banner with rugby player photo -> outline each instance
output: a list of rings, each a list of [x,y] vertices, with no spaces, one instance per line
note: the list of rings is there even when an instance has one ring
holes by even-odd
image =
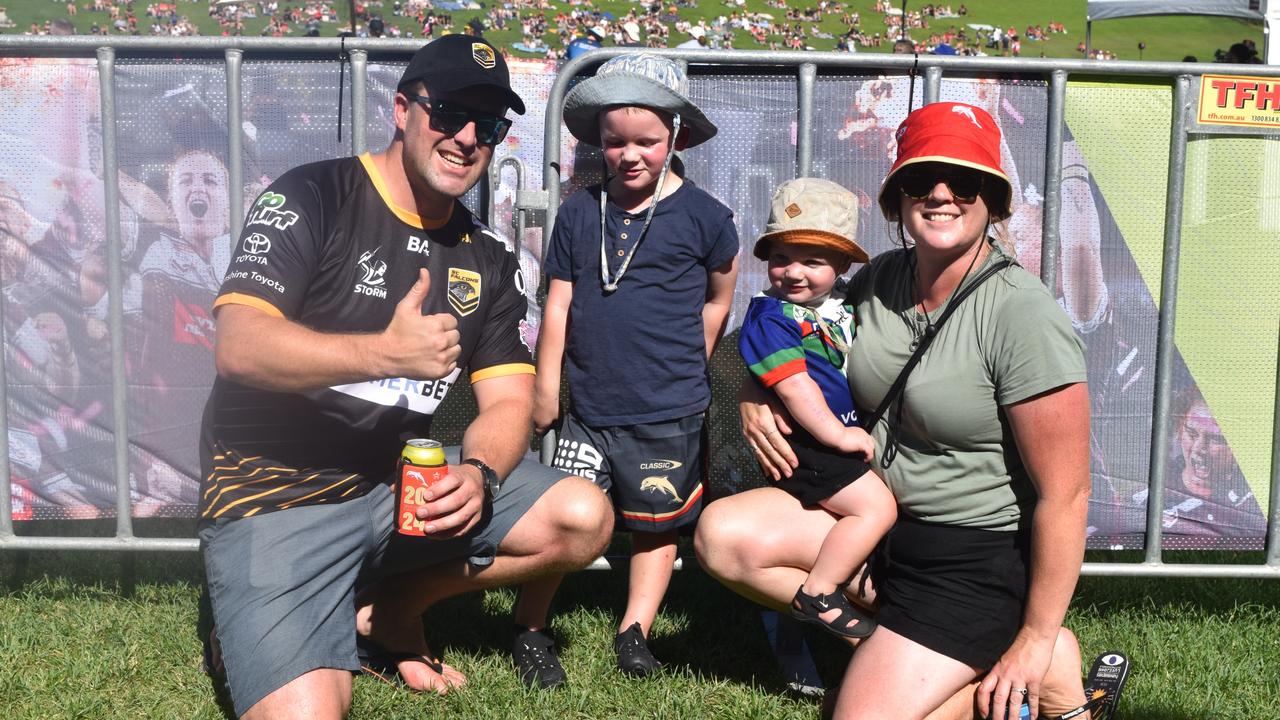
[[[243,65],[242,185],[230,187],[225,68],[220,59],[176,62],[122,59],[115,65],[130,479],[135,516],[194,517],[198,489],[196,447],[201,411],[214,374],[212,302],[231,256],[262,252],[250,242],[232,242],[229,217],[234,192],[249,213],[266,184],[294,165],[350,153],[350,93],[350,77],[334,63],[247,59]],[[17,520],[109,516],[116,512],[97,64],[89,60],[0,59],[0,134],[11,149],[0,161],[0,220],[10,485]],[[1167,489],[1159,507],[1167,548],[1259,548],[1264,539],[1280,293],[1280,259],[1257,254],[1258,243],[1277,245],[1279,181],[1264,160],[1271,151],[1262,138],[1196,138],[1191,147],[1169,433],[1156,444],[1165,459]],[[1090,547],[1141,548],[1146,525],[1170,106],[1167,90],[1140,85],[1072,83],[1068,95],[1056,295],[1086,346],[1092,405]],[[772,189],[796,174],[797,98],[794,76],[702,75],[694,70],[690,96],[721,128],[717,138],[682,154],[688,177],[734,210],[743,248],[730,330],[735,333],[749,298],[765,287],[764,266],[748,252],[766,220]],[[813,174],[844,184],[860,197],[859,240],[874,256],[900,242],[875,205],[880,183],[895,153],[894,129],[924,95],[923,81],[901,76],[819,75],[814,89]],[[1015,188],[1012,218],[998,230],[1026,268],[1039,273],[1044,200],[1047,88],[1042,81],[945,79],[940,98],[985,107],[1005,131],[1002,160]],[[475,189],[463,201],[477,210],[487,201],[495,228],[519,255],[530,308],[525,325],[525,343],[536,343],[543,218],[531,212],[519,237],[515,231],[517,190],[542,188],[545,107],[557,67],[547,60],[510,60],[512,84],[529,105],[493,157],[509,158],[487,198]],[[741,439],[733,398],[744,371],[730,336],[712,361],[710,493],[717,497],[764,483]],[[392,136],[391,100],[404,63],[369,63],[366,141],[372,152],[384,148]],[[560,170],[564,195],[601,180],[600,154],[562,131]],[[466,412],[445,405],[441,428],[464,427]]]

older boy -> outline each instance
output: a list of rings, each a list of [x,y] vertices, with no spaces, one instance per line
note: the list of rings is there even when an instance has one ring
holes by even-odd
[[[673,61],[643,53],[614,57],[567,96],[564,114],[567,127],[581,142],[601,147],[611,177],[602,185],[581,190],[566,201],[559,214],[544,263],[551,280],[538,349],[535,410],[535,429],[545,432],[559,416],[560,365],[566,364],[572,405],[563,422],[554,466],[593,479],[611,495],[622,525],[633,532],[628,602],[614,642],[620,670],[643,677],[658,666],[645,641],[671,576],[678,529],[695,523],[702,501],[703,415],[711,400],[705,364],[724,328],[736,280],[738,239],[730,210],[685,179],[674,151],[706,142],[717,130],[687,96],[687,76]],[[565,682],[550,639],[540,630],[559,578],[525,584],[516,620],[527,622],[513,652],[523,680],[530,686],[549,687]]]

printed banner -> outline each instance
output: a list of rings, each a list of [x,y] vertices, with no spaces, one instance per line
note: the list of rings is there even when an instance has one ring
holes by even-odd
[[[1242,76],[1204,75],[1201,80],[1197,121],[1202,125],[1242,126],[1275,129],[1280,128],[1280,80],[1273,78]]]
[[[239,193],[253,221],[276,222],[265,184],[299,163],[347,154],[351,130],[338,115],[339,75],[331,64],[273,61],[244,63],[243,187],[229,186],[224,65],[216,61],[169,63],[121,60],[116,75],[123,258],[130,485],[135,515],[194,516],[198,490],[197,438],[201,412],[213,377],[214,324],[210,308],[232,254],[264,252],[252,235],[233,250],[228,219],[231,193]],[[91,60],[0,59],[0,133],[10,150],[0,162],[0,219],[9,451],[15,520],[107,516],[115,512],[112,410],[97,68]],[[1195,144],[1188,163],[1189,195],[1181,285],[1170,436],[1157,440],[1167,459],[1167,492],[1159,504],[1168,547],[1261,548],[1264,535],[1277,327],[1280,323],[1280,260],[1255,248],[1277,246],[1276,184],[1255,137]],[[1072,83],[1068,97],[1056,295],[1086,345],[1092,409],[1090,544],[1094,547],[1141,547],[1146,522],[1169,111],[1167,89]],[[721,128],[717,139],[684,153],[688,178],[732,207],[744,247],[730,328],[737,328],[749,298],[766,285],[764,267],[749,252],[767,217],[772,189],[796,174],[796,89],[793,77],[694,75],[692,97]],[[893,130],[923,95],[923,82],[901,76],[820,77],[815,85],[813,174],[842,183],[860,197],[859,240],[874,255],[902,242],[879,214],[875,198],[895,151]],[[1043,82],[944,79],[940,97],[982,105],[1006,134],[1001,159],[1014,183],[1013,216],[1001,231],[1027,269],[1039,273],[1044,195],[1047,89]],[[494,158],[510,158],[489,198],[496,229],[518,245],[529,296],[537,290],[544,230],[535,213],[515,232],[517,188],[540,189],[546,99],[555,76],[552,62],[512,60],[512,83],[529,105]],[[764,484],[741,440],[733,397],[744,372],[731,335],[711,363],[713,390],[710,496],[719,496]],[[369,64],[367,145],[380,151],[392,138],[391,99],[403,64]],[[575,143],[565,131],[559,164],[565,195],[600,180],[599,151]],[[1232,108],[1247,94],[1241,77],[1228,92],[1206,78],[1205,91]],[[441,432],[461,432],[470,411],[442,404]],[[1275,111],[1267,90],[1255,89],[1243,112]],[[532,302],[526,322],[528,344],[536,340],[538,310]],[[478,208],[479,190],[464,200]]]

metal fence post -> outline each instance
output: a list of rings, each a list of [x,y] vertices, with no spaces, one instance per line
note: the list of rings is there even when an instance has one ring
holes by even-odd
[[[242,143],[243,131],[242,98],[242,61],[243,51],[238,49],[226,49],[225,56],[227,105],[228,174],[229,210],[230,218],[229,231],[229,241],[232,245],[233,250],[242,230],[245,213],[243,192],[244,184],[243,172],[244,168]]]
[[[353,155],[361,155],[367,151],[367,109],[368,53],[364,50],[351,50],[348,55],[351,67],[351,146]]]
[[[1045,185],[1042,225],[1041,280],[1049,288],[1056,288],[1058,276],[1058,264],[1061,248],[1060,228],[1061,212],[1061,188],[1063,161],[1062,156],[1065,119],[1065,102],[1067,74],[1064,70],[1054,70],[1051,76],[1048,104]]]
[[[128,463],[128,426],[124,342],[123,263],[120,230],[118,161],[116,139],[116,110],[114,88],[114,70],[115,50],[111,46],[97,49],[103,139],[102,144],[106,247],[109,283],[108,320],[110,340],[116,496],[116,538],[133,538],[131,507],[131,487]]]
[[[814,63],[803,63],[799,68],[797,94],[798,111],[797,116],[797,124],[796,173],[797,177],[807,177],[811,173],[813,150],[813,134],[814,90],[817,68]]]
[[[1156,354],[1155,389],[1150,455],[1149,490],[1147,500],[1147,511],[1145,563],[1161,562],[1163,505],[1167,462],[1165,448],[1169,423],[1168,412],[1171,402],[1177,295],[1187,136],[1187,120],[1190,110],[1190,75],[1180,75],[1173,83],[1163,257]]]

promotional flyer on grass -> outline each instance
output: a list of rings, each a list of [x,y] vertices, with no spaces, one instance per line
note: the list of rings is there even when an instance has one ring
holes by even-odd
[[[1262,548],[1266,525],[1280,302],[1280,154],[1265,137],[1216,136],[1205,126],[1190,138],[1184,188],[1172,388],[1167,437],[1151,439],[1169,164],[1170,91],[1168,85],[1079,82],[1068,86],[1061,194],[1061,249],[1054,292],[1086,346],[1092,409],[1090,545],[1098,548],[1141,547],[1146,524],[1149,468],[1154,455],[1165,458],[1166,488],[1159,507],[1168,548]],[[334,63],[247,60],[243,67],[243,187],[230,187],[225,76],[221,61],[120,61],[115,82],[129,470],[135,516],[194,517],[198,490],[197,436],[203,405],[214,375],[212,303],[231,256],[245,250],[230,235],[230,198],[238,192],[247,210],[270,180],[296,164],[350,153],[349,80]],[[93,60],[0,59],[0,134],[8,150],[0,162],[0,228],[9,463],[14,519],[91,518],[115,514],[111,346],[98,70]],[[716,139],[685,153],[688,177],[733,209],[744,249],[730,329],[737,328],[749,298],[765,286],[764,267],[748,251],[766,221],[772,188],[795,175],[797,100],[794,76],[766,74],[693,76],[692,97],[721,128]],[[865,76],[820,76],[815,85],[813,174],[851,187],[861,197],[860,239],[873,255],[893,247],[897,239],[873,201],[893,155],[895,127],[923,98],[922,80]],[[1038,273],[1044,204],[1047,86],[1041,81],[943,79],[939,99],[973,103],[987,109],[1004,130],[1003,163],[1014,184],[1013,217],[999,231],[1016,247],[1020,264]],[[741,439],[733,397],[743,369],[735,352],[719,352],[713,362],[711,494],[722,495],[764,483]],[[525,190],[541,188],[543,124],[555,63],[513,60],[513,85],[530,107],[495,154],[521,160]],[[517,174],[507,170],[492,195],[498,230],[512,238],[528,280],[537,276],[544,229],[536,218],[519,238],[511,225]],[[382,149],[391,137],[390,98],[402,65],[371,63],[367,109],[369,149]],[[566,132],[559,163],[566,193],[600,179],[599,154],[573,147]],[[534,308],[527,319],[532,341],[538,318]]]

